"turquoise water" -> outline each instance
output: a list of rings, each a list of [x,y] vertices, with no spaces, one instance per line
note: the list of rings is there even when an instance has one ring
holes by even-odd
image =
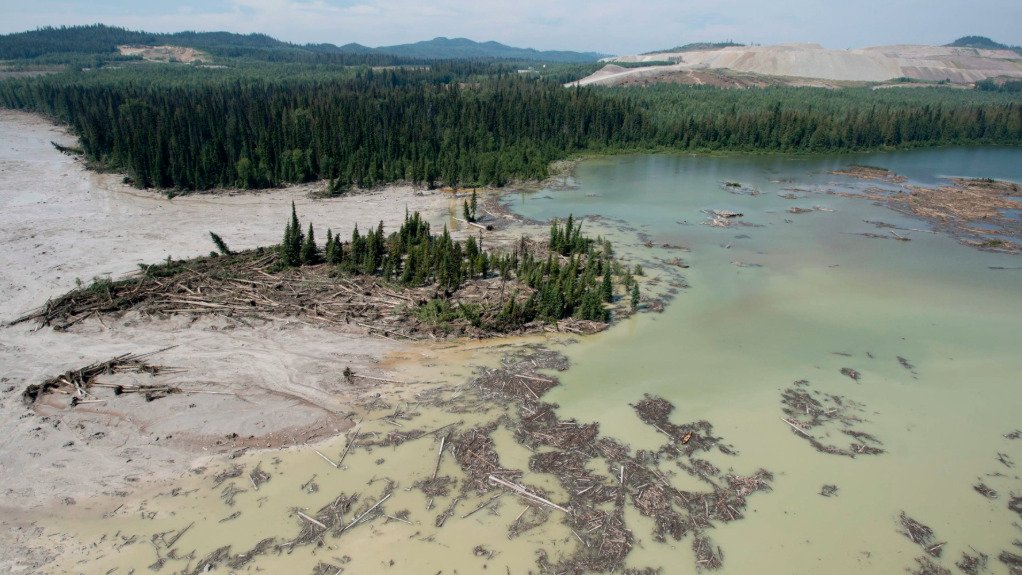
[[[746,520],[720,528],[711,535],[725,550],[725,573],[902,572],[923,552],[898,532],[901,510],[934,529],[938,541],[947,541],[940,563],[949,569],[970,546],[991,556],[991,572],[1007,573],[995,557],[1022,536],[1018,516],[1007,508],[1009,493],[1022,496],[1018,470],[996,461],[999,452],[1022,464],[1022,441],[1002,437],[1022,425],[1022,335],[1022,269],[1018,256],[979,252],[943,235],[917,231],[897,231],[911,242],[865,237],[861,233],[890,234],[865,220],[924,230],[927,225],[866,201],[826,193],[878,185],[829,174],[836,169],[859,163],[888,168],[920,184],[937,184],[942,176],[988,177],[1022,181],[1022,149],[944,149],[822,158],[657,155],[616,157],[581,163],[567,189],[548,189],[511,198],[514,210],[536,219],[585,214],[623,221],[655,242],[685,245],[689,287],[661,314],[644,314],[568,350],[574,365],[549,397],[561,405],[561,415],[600,421],[603,430],[636,446],[657,446],[661,439],[636,419],[629,405],[648,393],[662,395],[676,404],[675,422],[706,419],[742,453],[737,457],[714,457],[714,464],[746,474],[762,466],[778,475],[771,495],[750,498],[752,512]],[[883,440],[886,454],[852,459],[817,452],[781,422],[781,391],[800,378],[810,380],[812,388],[865,403],[863,429]],[[688,540],[671,549],[648,547],[632,557],[636,565],[693,565]],[[739,211],[752,226],[721,229],[702,225],[708,208]],[[638,247],[635,232],[616,232],[628,257],[650,261],[679,253]],[[988,501],[971,488],[981,480],[1001,494]],[[725,181],[739,182],[759,195],[732,194],[723,187]],[[837,498],[817,495],[824,483],[839,486]],[[844,366],[863,373],[858,384],[838,372]],[[791,215],[790,207],[831,209]],[[914,373],[898,363],[899,355],[914,364]],[[790,191],[801,199],[781,198]]]

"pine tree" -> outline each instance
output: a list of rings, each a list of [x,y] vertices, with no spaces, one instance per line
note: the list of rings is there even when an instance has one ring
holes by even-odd
[[[631,295],[631,307],[633,311],[637,309],[639,304],[640,298],[638,283],[637,282],[633,284]]]
[[[310,221],[309,227],[300,251],[300,263],[303,265],[314,265],[320,263],[321,255],[318,247],[315,242],[313,226]]]
[[[469,221],[475,222],[477,219],[477,193],[475,189],[473,189],[469,206],[471,211],[471,220]]]
[[[467,201],[463,201],[463,219],[467,222],[474,222],[473,218],[470,212],[470,209]]]

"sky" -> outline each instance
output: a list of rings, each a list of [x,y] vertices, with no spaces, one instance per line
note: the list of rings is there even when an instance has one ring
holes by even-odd
[[[475,0],[186,0],[182,1],[128,0],[0,0],[0,34],[50,26],[100,23],[153,32],[202,31],[260,32],[293,43],[357,43],[374,46],[408,43],[441,36],[470,38],[479,41],[493,40],[518,47],[591,51],[613,54],[631,54],[695,42],[728,40],[755,44],[814,43],[836,49],[895,44],[944,44],[964,35],[985,35],[1005,44],[1022,45],[1022,0],[645,0],[636,3],[619,0],[525,0],[505,1]]]

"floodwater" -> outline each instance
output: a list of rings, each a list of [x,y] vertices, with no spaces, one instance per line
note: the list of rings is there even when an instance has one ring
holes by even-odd
[[[922,185],[938,184],[938,176],[988,177],[1022,182],[1022,150],[949,150],[806,159],[759,157],[631,156],[582,163],[577,172],[577,188],[518,198],[515,209],[538,220],[582,213],[622,219],[646,232],[654,241],[689,246],[687,278],[691,287],[659,316],[640,317],[567,350],[573,365],[547,399],[561,404],[561,416],[600,421],[605,433],[631,439],[650,432],[635,425],[628,405],[644,393],[659,394],[676,404],[676,418],[713,421],[718,432],[739,449],[742,468],[764,467],[778,474],[771,495],[752,498],[748,519],[720,529],[713,535],[726,551],[723,573],[901,572],[921,551],[897,532],[900,510],[931,527],[944,545],[946,567],[971,546],[991,556],[991,572],[1008,572],[994,557],[1002,550],[1022,551],[1011,543],[1021,538],[1020,517],[1006,508],[1009,491],[1022,496],[1019,471],[997,461],[999,452],[1022,464],[1022,441],[1002,437],[1022,425],[1022,269],[1001,269],[1022,266],[1017,256],[979,252],[943,235],[901,230],[910,242],[863,237],[859,233],[887,234],[864,220],[922,229],[927,225],[864,201],[819,193],[875,185],[828,174],[854,163],[888,168]],[[780,391],[803,378],[816,387],[866,404],[865,429],[883,441],[887,454],[852,459],[817,452],[780,421]],[[741,220],[763,227],[714,228],[700,224],[703,209],[728,209],[746,214]],[[674,565],[671,551],[652,549],[647,564]],[[756,196],[731,194],[722,185],[728,180],[759,191]],[[971,488],[981,479],[1001,494],[989,501]],[[840,487],[836,498],[817,494],[825,483]],[[839,373],[845,366],[863,373],[858,383]],[[833,209],[795,215],[786,211],[794,207]],[[898,355],[911,361],[917,376],[898,363]],[[803,199],[782,199],[792,187],[813,192],[793,191]]]
[[[746,475],[761,467],[775,473],[771,492],[752,494],[744,519],[714,528],[710,534],[724,552],[723,573],[896,573],[914,567],[923,550],[899,532],[901,511],[932,528],[943,552],[936,562],[951,570],[964,552],[987,554],[989,573],[1009,572],[996,556],[1006,550],[1021,556],[1022,518],[1007,507],[1012,494],[1022,497],[1022,440],[1004,437],[1022,426],[1022,335],[1022,262],[1015,256],[978,251],[926,230],[926,224],[861,200],[827,193],[878,185],[829,174],[854,163],[885,167],[927,186],[945,176],[990,177],[1022,182],[1022,149],[937,150],[816,158],[657,155],[623,156],[583,162],[565,186],[510,196],[511,208],[528,217],[603,216],[585,225],[614,239],[624,258],[643,263],[654,278],[668,270],[659,261],[680,256],[692,267],[682,270],[689,285],[660,313],[639,314],[577,344],[556,336],[522,341],[422,345],[391,361],[396,378],[435,382],[404,386],[396,397],[380,386],[387,405],[365,407],[361,433],[379,433],[490,421],[503,407],[459,403],[475,393],[466,383],[477,366],[494,365],[510,346],[542,342],[569,356],[572,365],[543,399],[560,404],[559,417],[599,422],[601,432],[637,448],[656,448],[664,440],[629,407],[649,393],[674,403],[673,422],[708,420],[737,454],[707,456],[714,465]],[[62,565],[71,572],[142,572],[169,552],[164,542],[194,522],[156,573],[190,572],[213,550],[228,544],[237,555],[269,536],[290,541],[305,523],[296,510],[311,515],[343,493],[371,504],[393,489],[384,516],[313,544],[272,551],[235,570],[222,564],[216,572],[270,572],[421,573],[535,572],[537,548],[555,556],[580,544],[555,513],[546,525],[509,540],[506,529],[526,507],[512,494],[465,518],[491,496],[467,498],[441,529],[433,522],[456,494],[433,502],[411,484],[432,475],[440,442],[430,435],[393,447],[351,450],[338,470],[311,448],[249,454],[129,497],[92,501],[67,515],[43,519],[63,550]],[[807,380],[809,388],[860,403],[858,429],[881,440],[884,454],[847,457],[819,452],[782,421],[781,393],[797,380]],[[666,574],[696,572],[690,540],[657,544],[648,537],[647,518],[627,516],[639,542],[627,560],[630,567],[663,567]],[[494,434],[503,466],[527,470],[530,453],[502,427]],[[719,228],[702,225],[710,209],[741,211],[745,225]],[[565,497],[551,477],[526,471],[529,483],[546,487],[554,502]],[[352,434],[314,448],[336,463]],[[214,487],[213,475],[238,464],[245,473]],[[896,225],[909,242],[860,235],[890,235],[876,221]],[[257,464],[272,478],[255,489],[248,476]],[[641,247],[640,238],[687,247],[687,251]],[[440,475],[460,476],[452,456],[442,459]],[[990,500],[972,489],[981,481],[1000,495]],[[229,506],[222,495],[229,484],[243,490]],[[839,488],[833,497],[819,495],[824,484]],[[842,367],[860,372],[858,381],[841,374]],[[403,406],[406,416],[383,420]],[[833,432],[817,438],[840,444]]]

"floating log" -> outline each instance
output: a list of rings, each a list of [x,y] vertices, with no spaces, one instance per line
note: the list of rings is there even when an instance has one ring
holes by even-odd
[[[358,426],[354,435],[347,445],[335,467],[339,468],[348,453],[360,434],[359,430],[361,426],[361,420]]]
[[[382,498],[375,504],[366,511],[354,519],[346,526],[342,530],[342,532],[350,528],[359,522],[363,518],[378,507],[384,502],[391,497],[392,493],[388,493],[387,495]]]
[[[434,480],[437,477],[441,462],[444,448],[448,435],[445,435],[442,439],[440,447],[438,451],[437,461],[435,467],[432,477]]]
[[[334,462],[328,458],[328,457],[318,450],[314,450],[316,454],[317,454],[333,467],[338,469],[339,465],[340,464]]]
[[[527,490],[527,489],[522,486],[509,482],[491,474],[488,478],[490,482],[499,484],[512,490],[524,496],[566,513],[570,513],[569,510]]]
[[[498,494],[477,507],[468,513],[462,516],[462,519],[465,519],[486,507],[501,497],[504,494]]]
[[[319,521],[305,514],[300,511],[297,511],[297,515],[309,522],[315,524],[323,529],[327,529],[327,526]]]
[[[812,436],[798,426],[793,423],[787,419],[782,417],[780,419],[790,426],[793,429],[797,431],[803,435],[811,438]]]

